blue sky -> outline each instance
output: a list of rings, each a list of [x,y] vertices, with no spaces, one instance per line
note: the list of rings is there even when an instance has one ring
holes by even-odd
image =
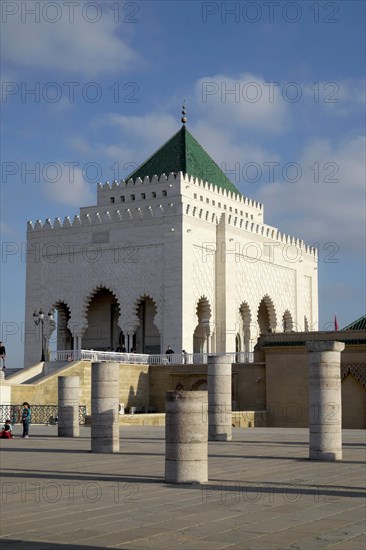
[[[23,366],[22,324],[24,319],[25,277],[24,248],[27,220],[74,216],[79,207],[96,203],[96,182],[123,178],[180,128],[180,109],[183,98],[187,102],[188,128],[226,172],[243,194],[264,203],[265,222],[319,247],[319,292],[320,328],[329,328],[336,314],[341,327],[365,313],[365,228],[365,5],[362,1],[312,2],[201,2],[197,1],[137,2],[28,2],[1,2],[2,79],[2,138],[1,223],[2,245],[1,278],[1,336],[8,350],[8,367]]]

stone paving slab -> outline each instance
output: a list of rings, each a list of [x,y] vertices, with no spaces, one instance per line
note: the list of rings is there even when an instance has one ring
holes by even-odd
[[[57,438],[57,427],[32,426],[30,439],[0,440],[1,494],[1,546],[15,550],[72,550],[112,548],[137,549],[183,549],[304,550],[365,550],[365,475],[366,441],[365,430],[347,430],[343,432],[343,461],[330,463],[308,461],[308,431],[304,429],[233,429],[233,442],[209,442],[209,483],[202,485],[169,485],[164,483],[164,427],[126,426],[120,428],[121,446],[120,454],[90,454],[90,428],[83,427],[79,438]]]

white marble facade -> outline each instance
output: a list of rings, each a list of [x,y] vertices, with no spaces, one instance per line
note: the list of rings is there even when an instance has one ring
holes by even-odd
[[[57,320],[57,328],[45,324],[45,349],[57,331],[57,349],[116,349],[124,344],[128,348],[135,347],[138,352],[163,353],[169,344],[175,352],[212,351],[251,351],[260,332],[317,328],[318,312],[317,251],[297,238],[291,237],[264,223],[264,205],[180,172],[98,186],[96,206],[82,207],[79,214],[72,219],[28,223],[27,249],[25,366],[38,362],[40,355],[40,340],[32,317],[34,310],[53,311]]]

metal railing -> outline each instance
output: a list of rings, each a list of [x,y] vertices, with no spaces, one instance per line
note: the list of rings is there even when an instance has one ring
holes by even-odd
[[[55,424],[55,421],[58,417],[58,405],[31,405],[31,424]],[[10,419],[11,423],[15,424],[20,421],[22,409],[22,405],[0,405],[0,422],[5,422],[5,420]],[[86,405],[79,405],[79,424],[81,425],[85,424],[86,409]]]
[[[194,353],[150,354],[127,353],[87,350],[58,350],[50,352],[50,361],[69,361],[84,360],[94,362],[116,362],[134,364],[165,365],[174,364],[180,365],[185,364],[189,365],[196,364],[207,364],[207,353]],[[253,352],[234,352],[228,354],[232,363],[251,363],[255,360]],[[212,354],[215,355],[222,355],[220,354]]]

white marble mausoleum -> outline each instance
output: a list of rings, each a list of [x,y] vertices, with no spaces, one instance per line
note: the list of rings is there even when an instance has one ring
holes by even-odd
[[[38,330],[33,321],[33,311],[53,312],[55,322],[45,323],[44,346],[48,350],[50,337],[57,340],[54,346],[59,350],[74,349],[115,350],[124,346],[142,353],[164,353],[168,345],[176,352],[198,352],[251,351],[259,335],[267,332],[302,331],[317,328],[318,309],[317,257],[315,249],[296,237],[290,236],[265,223],[263,205],[242,195],[190,133],[184,124],[180,130],[124,181],[98,185],[96,206],[83,206],[74,218],[28,222],[27,246],[25,367],[39,361],[41,345]]]

